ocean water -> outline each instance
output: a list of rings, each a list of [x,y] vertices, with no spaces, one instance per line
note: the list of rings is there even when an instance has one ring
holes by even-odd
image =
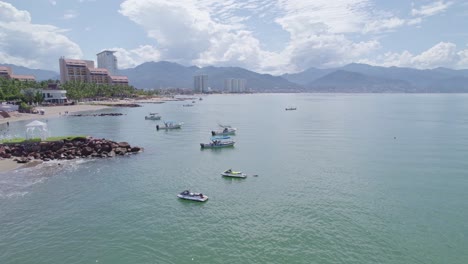
[[[332,263],[468,263],[468,95],[444,94],[425,95],[383,94],[346,95],[342,94],[255,94],[251,95],[208,95],[190,107],[181,107],[188,102],[169,102],[162,104],[146,104],[140,108],[107,109],[101,112],[120,112],[126,115],[111,117],[61,117],[47,120],[51,135],[89,135],[128,142],[145,148],[145,152],[136,155],[103,160],[82,160],[51,162],[32,168],[0,174],[0,263]],[[199,142],[208,142],[211,130],[216,129],[219,123],[232,125],[238,129],[235,148],[212,150],[200,150]],[[176,131],[155,131],[156,122],[143,119],[150,112],[158,112],[167,120],[184,122],[183,128]],[[202,192],[210,198],[205,204],[180,200],[175,195],[185,189]],[[229,168],[251,174],[244,180],[222,178],[219,173]],[[2,130],[2,134],[23,135],[25,122],[17,122]],[[284,111],[287,106],[296,106],[298,111]]]

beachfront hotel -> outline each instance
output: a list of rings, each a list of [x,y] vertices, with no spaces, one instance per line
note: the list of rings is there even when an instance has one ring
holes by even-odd
[[[113,76],[117,75],[118,68],[117,67],[117,59],[114,55],[115,51],[114,51],[105,50],[97,54],[97,60],[98,68],[102,68],[107,69],[110,75]]]
[[[128,85],[128,78],[125,76],[116,76],[109,73],[108,69],[102,68],[95,68],[94,61],[87,60],[67,59],[62,56],[59,60],[60,68],[60,73],[61,83],[65,83],[69,81],[75,81],[88,83],[105,84],[124,85]]]
[[[194,76],[194,92],[197,93],[203,93],[208,91],[208,75],[196,75],[198,76]]]
[[[0,66],[0,78],[3,78],[24,81],[35,81],[35,77],[32,75],[14,75],[12,71],[11,67],[5,66]]]

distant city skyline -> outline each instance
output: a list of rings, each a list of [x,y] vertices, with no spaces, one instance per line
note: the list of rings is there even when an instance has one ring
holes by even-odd
[[[212,66],[236,66],[263,73],[278,74],[300,72],[311,67],[322,68],[338,67],[354,62],[386,67],[393,66],[426,69],[445,67],[457,69],[468,69],[468,34],[464,28],[468,15],[468,2],[460,0],[381,1],[377,0],[242,0],[235,1],[195,0],[170,1],[166,0],[136,0],[114,1],[80,0],[42,0],[28,1],[13,0],[0,2],[0,63],[58,71],[59,67],[57,61],[61,56],[74,59],[95,58],[96,54],[105,50],[115,51],[119,69],[131,68],[148,61],[172,61],[183,65]]]

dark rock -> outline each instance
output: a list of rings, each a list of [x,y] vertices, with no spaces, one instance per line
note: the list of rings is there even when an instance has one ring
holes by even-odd
[[[119,142],[118,145],[120,148],[130,148],[131,147],[129,143],[125,142]]]

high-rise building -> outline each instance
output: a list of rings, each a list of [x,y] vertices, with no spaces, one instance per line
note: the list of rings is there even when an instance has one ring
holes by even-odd
[[[125,76],[119,76],[111,75],[107,69],[103,68],[94,68],[94,61],[84,60],[66,59],[62,56],[59,60],[60,68],[61,83],[72,81],[102,84],[113,84],[128,85],[128,78]]]
[[[117,59],[114,55],[115,51],[114,51],[105,50],[97,54],[97,60],[98,68],[104,68],[108,70],[109,74],[113,76],[117,74],[118,70],[117,63]]]
[[[246,92],[246,81],[245,79],[241,79],[229,78],[224,80],[224,90],[231,93],[239,93]]]
[[[204,93],[208,91],[208,75],[196,75],[198,76],[194,76],[194,92],[197,93]]]

